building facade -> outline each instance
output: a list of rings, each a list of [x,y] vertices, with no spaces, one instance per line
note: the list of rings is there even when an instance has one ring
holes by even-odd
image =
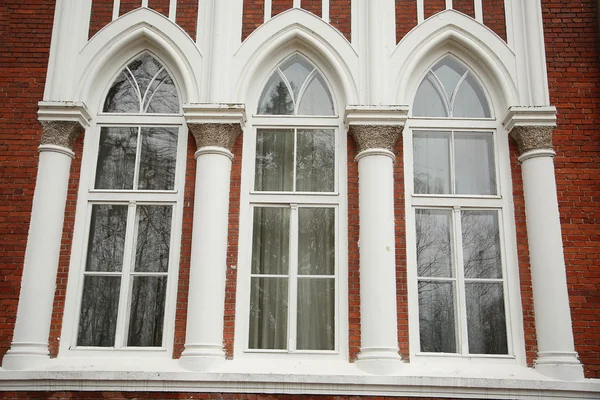
[[[95,0],[7,1],[0,6],[3,49],[0,59],[2,169],[0,319],[1,387],[5,398],[293,398],[297,396],[514,399],[547,398],[600,399],[600,281],[598,212],[600,63],[599,7],[596,1],[512,0]]]

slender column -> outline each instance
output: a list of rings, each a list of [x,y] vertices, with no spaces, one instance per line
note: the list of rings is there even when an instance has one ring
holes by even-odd
[[[71,161],[74,156],[72,149],[74,140],[82,131],[82,125],[76,121],[55,121],[42,121],[43,135],[39,149],[40,155],[27,244],[26,248],[20,294],[14,333],[11,345],[3,360],[2,368],[16,370],[30,368],[49,359],[48,343],[62,234]]]
[[[191,370],[206,370],[214,367],[226,360],[223,345],[224,307],[226,276],[226,257],[228,233],[228,218],[231,162],[233,158],[231,151],[236,138],[241,132],[240,124],[220,123],[188,123],[189,128],[195,139],[198,149],[195,154],[196,162],[196,176],[189,288],[186,339],[185,347],[179,363],[185,368]]]
[[[548,376],[564,380],[579,380],[584,378],[582,366],[575,351],[567,285],[553,161],[555,153],[552,149],[552,134],[553,126],[533,126],[515,126],[510,133],[519,146],[522,173],[530,259],[538,351],[538,356],[535,362],[535,369]]]
[[[360,230],[359,234],[360,258],[361,337],[361,346],[357,364],[363,370],[377,374],[391,374],[401,366],[401,358],[398,353],[396,284],[395,255],[393,163],[396,158],[391,150],[401,134],[403,127],[394,125],[350,125],[349,132],[357,143],[359,152],[357,156],[359,175],[359,210]]]

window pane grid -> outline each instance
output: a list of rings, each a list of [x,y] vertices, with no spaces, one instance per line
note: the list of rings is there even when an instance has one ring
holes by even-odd
[[[479,354],[509,354],[509,346],[506,327],[507,321],[505,287],[506,282],[503,278],[502,263],[499,264],[501,276],[485,278],[465,276],[465,250],[464,235],[468,238],[474,235],[468,231],[474,227],[463,225],[463,219],[471,213],[482,216],[495,216],[497,222],[500,210],[482,210],[462,209],[456,206],[451,213],[450,225],[452,247],[458,251],[452,251],[452,277],[436,276],[428,276],[422,271],[440,271],[428,269],[423,270],[423,263],[433,260],[439,263],[441,259],[432,256],[429,250],[437,248],[440,253],[439,243],[444,234],[444,229],[431,229],[431,216],[444,215],[450,209],[434,208],[416,208],[417,226],[417,256],[419,272],[417,278],[419,293],[419,314],[421,353],[455,353],[464,355]],[[494,244],[493,240],[500,236],[500,223],[491,227],[483,225],[484,235],[488,230],[494,234],[485,236],[474,244],[481,251],[489,251],[490,246],[501,248],[500,244]],[[429,248],[419,250],[419,243]],[[453,349],[452,344],[455,340],[457,347]],[[428,233],[432,237],[427,240]],[[485,339],[491,335],[493,339]]]

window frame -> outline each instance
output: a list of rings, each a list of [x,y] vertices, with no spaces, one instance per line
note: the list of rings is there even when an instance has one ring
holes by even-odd
[[[235,359],[272,359],[293,361],[305,359],[318,360],[348,360],[347,263],[347,209],[346,132],[343,120],[343,107],[339,99],[339,85],[328,78],[335,75],[321,63],[318,57],[310,57],[298,51],[294,51],[280,58],[274,57],[274,62],[263,70],[268,72],[253,85],[252,96],[247,103],[252,111],[244,132],[242,164],[242,177],[240,201],[240,226],[238,270],[236,300],[234,355]],[[334,350],[289,350],[289,339],[297,334],[289,329],[297,325],[291,321],[291,298],[296,302],[297,292],[288,291],[288,343],[285,350],[251,349],[249,343],[251,275],[251,269],[254,208],[263,206],[288,207],[290,208],[313,207],[335,208],[335,303],[334,307],[335,323],[335,343]],[[257,131],[263,129],[329,129],[334,130],[335,139],[334,192],[295,192],[259,191],[255,190],[255,164]],[[295,55],[300,55],[314,66],[328,86],[333,102],[335,115],[258,115],[259,101],[263,90],[273,73],[278,73],[277,69]],[[297,238],[298,231],[293,232],[294,226],[290,220],[290,251],[297,250],[298,244],[293,242],[292,238]],[[295,271],[289,271],[287,276],[292,276]],[[299,282],[296,276],[295,286]],[[294,263],[290,262],[290,269]]]
[[[148,50],[143,50],[130,57],[114,71],[104,86],[96,108],[98,111],[85,132],[74,230],[65,303],[65,311],[59,348],[59,357],[152,357],[171,358],[174,344],[175,318],[182,232],[183,206],[187,152],[188,131],[181,106],[183,102],[181,91],[169,66],[154,53]],[[127,231],[123,260],[124,266],[129,264],[130,268],[114,274],[121,277],[119,292],[118,316],[116,329],[122,328],[121,332],[116,331],[115,347],[78,346],[77,342],[87,256],[92,208],[94,204],[120,204],[128,206],[126,227]],[[137,227],[137,205],[172,205],[168,269],[165,275],[167,279],[163,320],[162,346],[151,347],[123,346],[126,341],[131,303],[132,277],[135,255],[135,251],[132,247],[137,239],[134,234]],[[172,190],[136,190],[94,189],[101,129],[105,127],[170,127],[178,129],[175,169],[174,186]],[[179,112],[170,114],[160,113],[111,113],[103,112],[104,100],[114,81],[126,66],[144,53],[148,53],[161,63],[175,84],[179,100]],[[139,151],[136,151],[136,163],[139,163]]]
[[[434,65],[445,57],[453,57],[470,70],[482,87],[486,96],[491,114],[490,118],[416,117],[410,113],[403,132],[407,265],[409,324],[409,349],[411,362],[429,362],[490,363],[525,364],[524,335],[523,328],[518,265],[516,253],[516,233],[512,196],[511,171],[509,155],[508,135],[495,114],[496,94],[487,88],[493,87],[479,77],[485,76],[455,55],[446,53],[433,60],[422,72],[420,83]],[[508,354],[468,354],[468,345],[465,297],[464,266],[457,263],[462,259],[463,249],[456,246],[462,242],[462,236],[458,241],[455,236],[460,234],[460,224],[455,224],[462,210],[493,210],[498,212],[498,223],[502,268],[502,277]],[[447,210],[451,211],[452,258],[455,275],[455,321],[457,353],[422,352],[420,347],[419,306],[417,260],[416,209],[428,209]],[[427,130],[439,132],[490,132],[493,136],[493,152],[497,190],[495,195],[444,194],[414,194],[414,157],[413,138],[416,133]],[[420,84],[416,84],[412,98],[414,98]]]

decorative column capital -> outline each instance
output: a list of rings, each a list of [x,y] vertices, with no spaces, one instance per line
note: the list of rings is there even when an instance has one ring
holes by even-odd
[[[49,145],[62,147],[71,150],[76,139],[85,129],[88,125],[91,118],[86,106],[82,103],[64,102],[39,102],[38,119],[42,127],[43,132],[40,145],[45,146]]]
[[[242,128],[246,120],[244,104],[238,104],[200,103],[202,104],[188,104],[183,106],[184,111],[184,115],[190,131],[194,137],[198,149],[205,147],[221,147],[231,151],[238,135],[242,133]]]
[[[345,120],[348,127],[348,132],[354,139],[358,147],[358,153],[371,149],[383,149],[392,151],[397,141],[401,136],[408,112],[408,107],[400,105],[382,106],[358,106],[354,105],[346,107]]]
[[[517,144],[519,149],[520,155],[537,150],[549,150],[549,155],[552,151],[552,133],[556,125],[556,109],[554,106],[532,107],[524,107],[512,106],[509,110],[503,122],[506,129]]]

